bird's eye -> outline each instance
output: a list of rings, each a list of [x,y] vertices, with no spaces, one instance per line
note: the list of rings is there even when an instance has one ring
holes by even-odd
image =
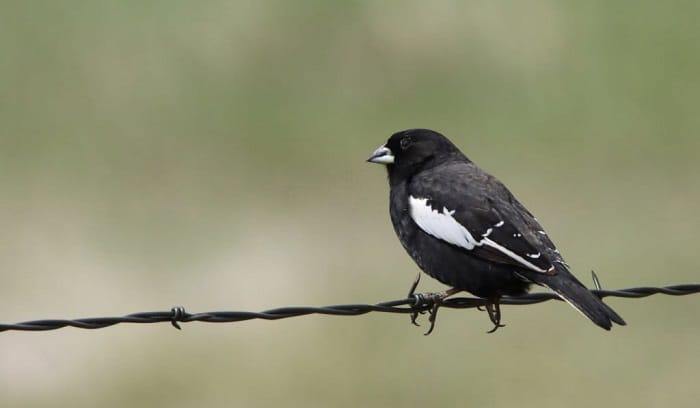
[[[412,143],[412,141],[409,137],[405,137],[401,139],[400,143],[400,147],[404,150],[408,148]]]

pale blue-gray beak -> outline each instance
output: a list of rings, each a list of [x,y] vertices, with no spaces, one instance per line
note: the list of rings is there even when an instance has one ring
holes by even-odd
[[[389,148],[385,146],[381,146],[373,152],[371,156],[367,160],[368,162],[382,164],[393,164],[395,159],[393,152]]]

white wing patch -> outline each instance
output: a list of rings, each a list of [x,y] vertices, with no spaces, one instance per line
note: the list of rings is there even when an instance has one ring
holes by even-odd
[[[506,255],[520,264],[527,268],[538,272],[545,273],[548,271],[538,267],[514,252],[487,237],[494,231],[490,227],[485,233],[481,235],[480,240],[476,240],[470,231],[469,231],[453,217],[455,210],[450,210],[445,207],[440,211],[433,209],[428,203],[428,198],[417,198],[410,195],[409,202],[410,216],[417,225],[425,232],[434,237],[468,250],[471,250],[478,246],[487,246],[495,249]],[[540,258],[540,253],[535,254],[527,254],[528,257],[535,259]],[[493,226],[500,227],[504,225],[504,221],[501,221]]]
[[[410,213],[411,217],[423,231],[437,238],[444,240],[451,244],[471,250],[476,246],[480,244],[467,229],[462,226],[459,222],[452,217],[455,211],[450,211],[444,206],[442,212],[433,209],[428,203],[428,198],[416,198],[410,195],[409,200]]]

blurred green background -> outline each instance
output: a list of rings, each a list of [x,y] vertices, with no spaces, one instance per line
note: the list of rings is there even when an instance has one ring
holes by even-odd
[[[475,161],[499,177],[539,217],[580,278],[590,284],[590,269],[596,270],[606,288],[697,282],[700,186],[700,52],[700,3],[636,1],[551,2],[316,1],[2,2],[0,17],[0,321],[116,315],[183,305],[191,312],[381,301],[403,297],[417,269],[400,247],[388,219],[388,188],[384,170],[363,160],[395,130],[424,126],[444,132]],[[168,325],[122,325],[95,331],[70,329],[41,333],[0,333],[0,405],[4,407],[66,406],[353,407],[424,406],[527,407],[696,407],[699,399],[700,297],[657,297],[640,300],[609,300],[630,325],[605,333],[560,302],[504,310],[507,327],[490,336],[487,315],[476,311],[442,311],[435,334],[427,338],[403,316],[313,317],[216,325],[192,323],[178,333]],[[440,284],[424,278],[422,290],[440,289]]]

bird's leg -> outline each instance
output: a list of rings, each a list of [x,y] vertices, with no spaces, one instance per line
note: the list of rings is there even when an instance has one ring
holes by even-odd
[[[436,319],[437,313],[440,307],[443,303],[443,300],[450,296],[462,291],[462,289],[452,288],[451,289],[441,292],[430,294],[426,298],[432,301],[433,305],[429,313],[429,318],[430,326],[428,330],[424,335],[428,335],[431,334],[435,326]]]
[[[419,306],[421,299],[421,297],[415,295],[415,291],[420,281],[421,275],[419,271],[411,286],[408,293],[408,298],[414,297],[415,301],[414,306]],[[418,318],[419,313],[425,313],[423,312],[416,312],[411,313],[410,319],[412,324],[416,326],[421,326],[416,322],[417,316]]]
[[[501,314],[500,307],[499,298],[495,298],[493,303],[488,303],[490,304],[485,305],[486,310],[492,323],[494,324],[494,328],[486,333],[494,333],[497,329],[501,327],[505,327],[506,326],[501,324]]]

